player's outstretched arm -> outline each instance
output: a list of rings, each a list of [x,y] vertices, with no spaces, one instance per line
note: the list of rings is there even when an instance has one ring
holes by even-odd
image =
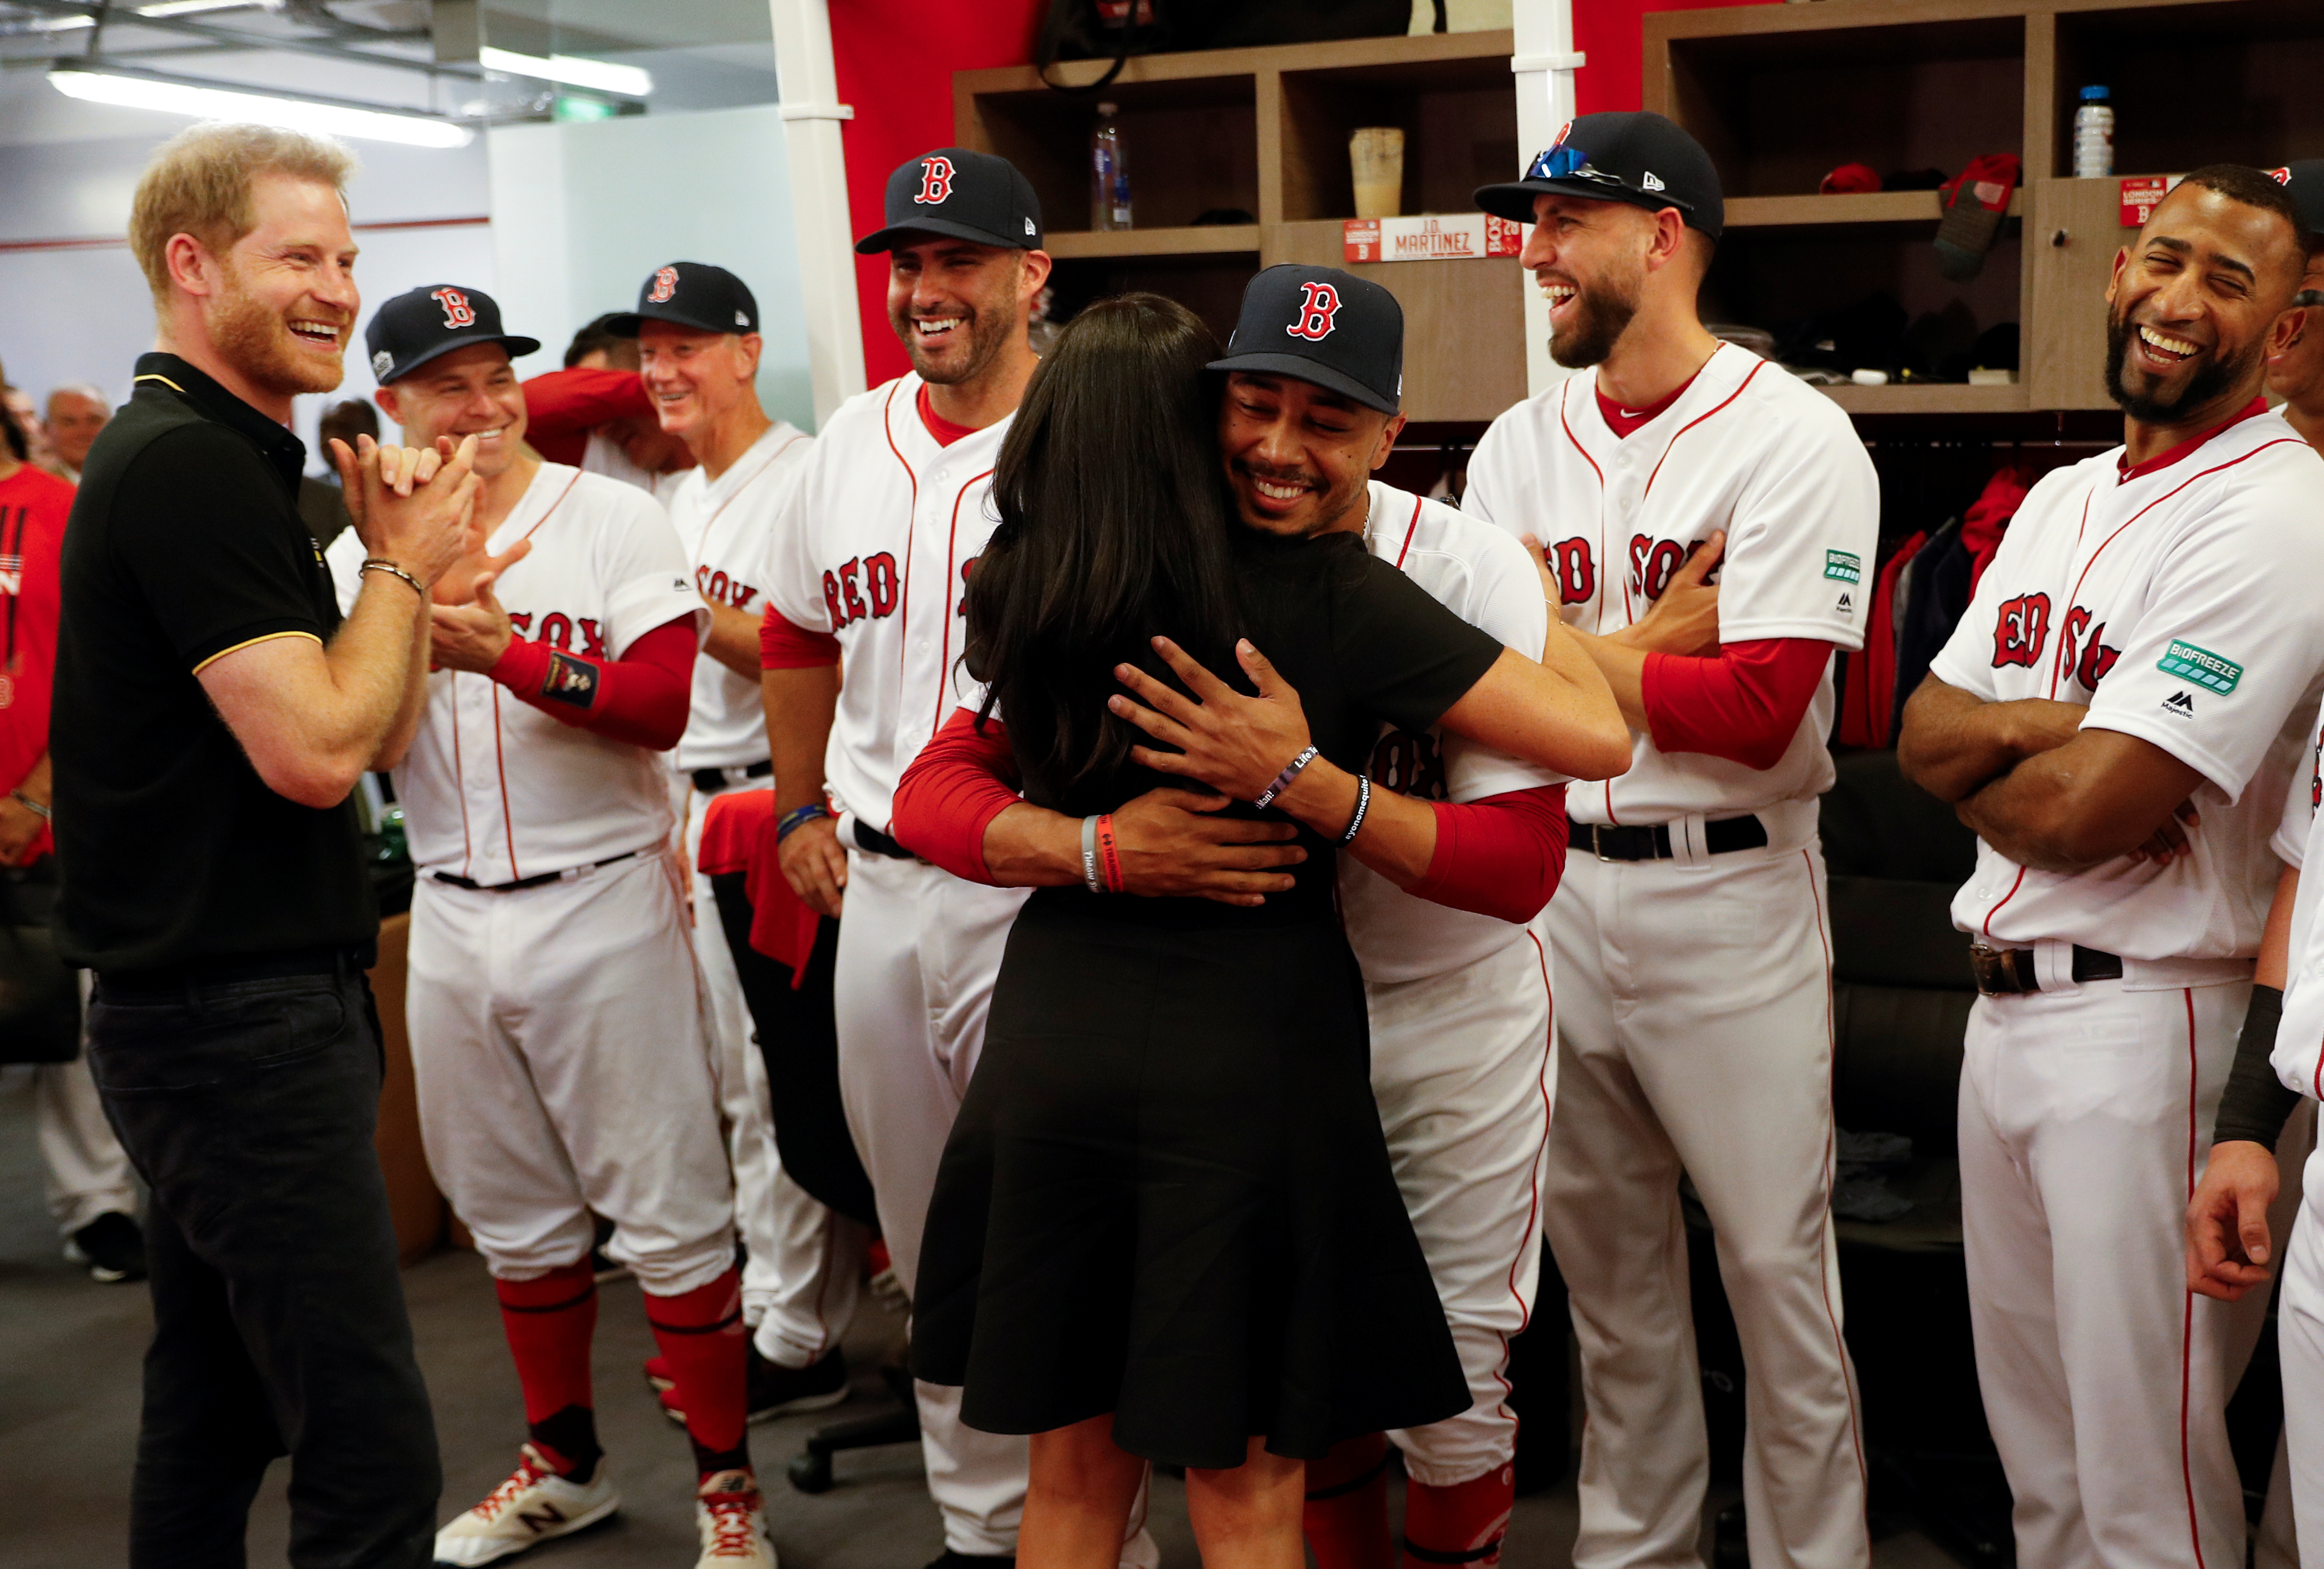
[[[2043,700],[1989,702],[1932,676],[1926,678],[1906,703],[1897,745],[1898,763],[1905,777],[1942,801],[1957,803],[2000,778],[2024,760],[2069,743],[2076,736],[2087,710],[2080,706]]]
[[[2116,730],[2081,729],[2072,740],[2032,757],[1955,804],[1958,817],[1991,846],[2022,866],[2072,874],[2143,849],[2167,829],[2204,777],[2200,771],[2145,740]]]
[[[2251,1000],[2215,1125],[2212,1148],[2186,1214],[2186,1269],[2190,1291],[2231,1302],[2270,1278],[2273,1250],[2267,1214],[2279,1191],[2280,1173],[2273,1151],[2285,1121],[2301,1098],[2277,1080],[2271,1060],[2288,975],[2292,917],[2301,880],[2297,868],[2282,871],[2262,937]]]

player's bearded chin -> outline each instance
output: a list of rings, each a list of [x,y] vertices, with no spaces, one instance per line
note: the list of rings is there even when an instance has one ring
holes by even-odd
[[[2183,413],[2211,403],[2251,374],[2264,351],[2264,340],[2257,340],[2233,359],[2221,358],[2217,349],[2210,350],[2175,396],[2137,390],[2128,383],[2129,354],[2137,327],[2125,309],[2109,313],[2106,382],[2110,397],[2128,416],[2144,423],[2168,424]]]
[[[319,361],[303,355],[282,312],[267,306],[246,288],[238,270],[229,263],[224,268],[225,289],[211,309],[209,327],[213,340],[225,358],[253,383],[273,392],[291,394],[330,392],[340,384],[345,370],[340,358]]]
[[[1644,271],[1634,267],[1628,276],[1572,282],[1577,291],[1571,326],[1553,333],[1549,347],[1552,359],[1565,368],[1577,369],[1602,364],[1636,315]]]
[[[964,301],[946,310],[958,309],[966,313],[951,337],[962,340],[962,352],[944,362],[933,357],[920,344],[913,325],[916,318],[908,312],[897,316],[899,333],[916,373],[929,384],[950,385],[972,380],[994,356],[1001,344],[995,312]]]

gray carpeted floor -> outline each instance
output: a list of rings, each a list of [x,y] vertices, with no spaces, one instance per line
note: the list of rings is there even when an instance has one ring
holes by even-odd
[[[94,1569],[121,1564],[138,1402],[138,1363],[152,1322],[143,1287],[99,1286],[63,1259],[44,1206],[25,1068],[0,1069],[0,1569]],[[856,1398],[844,1407],[753,1427],[751,1441],[768,1484],[771,1532],[787,1569],[918,1569],[942,1549],[941,1527],[926,1493],[916,1444],[841,1455],[833,1491],[809,1498],[780,1481],[781,1467],[817,1425],[880,1409],[886,1400],[872,1368],[899,1331],[893,1318],[867,1311],[848,1339],[858,1371]],[[539,1549],[524,1562],[549,1569],[688,1569],[695,1560],[690,1462],[683,1435],[659,1416],[638,1371],[653,1348],[631,1281],[604,1288],[595,1359],[600,1432],[625,1502],[620,1518],[595,1531]],[[484,1269],[474,1254],[442,1253],[404,1275],[422,1364],[434,1398],[447,1481],[446,1513],[466,1507],[506,1477],[522,1434],[521,1400]],[[1572,1481],[1518,1504],[1504,1560],[1510,1569],[1563,1569],[1576,1528]],[[1157,1478],[1150,1522],[1168,1569],[1194,1569],[1198,1563],[1177,1483]],[[287,1519],[279,1463],[253,1513],[250,1562],[260,1566],[282,1564]],[[1925,1539],[1907,1531],[1879,1542],[1877,1569],[1941,1569],[1950,1562]]]

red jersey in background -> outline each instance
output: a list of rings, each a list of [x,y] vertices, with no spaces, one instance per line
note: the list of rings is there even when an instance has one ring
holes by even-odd
[[[75,493],[71,485],[26,463],[0,485],[0,795],[18,788],[47,749],[59,618],[60,542]],[[36,860],[54,848],[51,834],[45,826],[28,848],[30,859]]]

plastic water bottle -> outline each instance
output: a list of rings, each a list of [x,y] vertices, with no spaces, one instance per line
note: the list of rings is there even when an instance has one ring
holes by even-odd
[[[1120,130],[1116,118],[1119,107],[1111,102],[1097,105],[1099,119],[1091,139],[1091,228],[1097,231],[1130,230],[1133,226],[1130,185]]]
[[[2080,88],[2080,104],[2074,119],[2073,173],[2076,178],[2105,178],[2114,173],[2113,132],[2116,120],[2107,87],[2094,84]]]

